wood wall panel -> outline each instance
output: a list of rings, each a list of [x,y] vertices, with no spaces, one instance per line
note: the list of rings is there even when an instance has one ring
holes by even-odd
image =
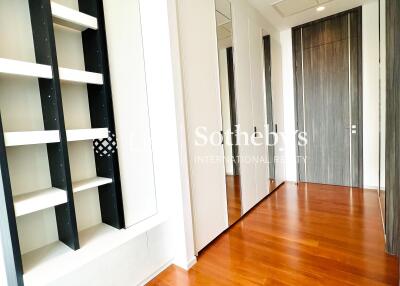
[[[399,218],[400,214],[399,210],[400,166],[400,82],[400,58],[399,54],[400,46],[400,2],[397,0],[386,0],[386,21],[387,61],[387,77],[386,122],[386,202],[385,218],[387,243],[387,251],[392,254],[399,254]]]

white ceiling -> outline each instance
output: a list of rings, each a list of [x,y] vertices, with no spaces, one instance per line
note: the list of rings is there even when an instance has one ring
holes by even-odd
[[[229,1],[227,0],[215,0],[215,6],[217,13],[217,20],[218,22],[218,17],[224,16],[226,18],[230,20],[231,18],[231,6]]]
[[[357,7],[372,0],[332,0],[334,1],[323,0],[251,0],[247,1],[260,12],[268,21],[280,30],[290,28],[312,21],[328,16],[353,8]],[[319,6],[324,6],[325,10],[321,12],[317,12],[315,8]]]
[[[278,12],[281,16],[286,17],[294,15],[302,12],[309,9],[318,7],[322,4],[329,2],[334,0],[280,0],[273,4],[273,6]]]

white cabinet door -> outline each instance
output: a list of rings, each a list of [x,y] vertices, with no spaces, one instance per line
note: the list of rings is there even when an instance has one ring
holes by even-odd
[[[127,1],[122,5],[115,5],[114,1],[108,0],[104,2],[104,7],[110,65],[111,80],[118,144],[120,171],[126,226],[129,227],[157,213],[157,206],[154,179],[152,148],[149,117],[148,100],[143,53],[142,34],[139,4],[139,0]]]
[[[264,67],[263,36],[262,28],[251,20],[248,23],[249,31],[250,63],[251,74],[250,75],[252,100],[253,106],[253,121],[256,132],[257,131],[253,146],[255,157],[254,157],[256,184],[256,202],[258,202],[268,195],[269,191],[268,176],[268,155],[266,143],[266,139],[268,135],[265,128],[267,122],[266,113],[266,102],[265,79]]]
[[[199,127],[204,129],[200,131],[203,135],[213,133],[217,135],[222,129],[221,109],[219,92],[219,76],[215,8],[213,0],[178,0],[178,11],[182,66],[188,139],[192,204],[196,250],[199,251],[225,230],[228,226],[227,204],[225,180],[225,173],[223,157],[224,153],[222,144],[213,145],[209,142],[202,146],[195,143],[202,143],[196,135]]]
[[[243,12],[242,2],[237,1],[232,5],[233,23],[233,39],[235,67],[236,94],[237,98],[237,115],[240,126],[240,132],[252,134],[254,129],[253,114],[252,92],[250,76],[251,75],[249,38],[248,21],[247,13]],[[239,144],[241,182],[242,202],[242,213],[244,214],[250,210],[257,202],[256,176],[255,175],[256,171],[254,162],[252,160],[255,150],[250,142],[245,142],[244,136],[239,136],[238,140]]]

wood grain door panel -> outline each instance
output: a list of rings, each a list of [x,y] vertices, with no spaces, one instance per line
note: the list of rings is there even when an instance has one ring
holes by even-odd
[[[296,105],[296,122],[297,130],[307,133],[308,144],[304,146],[297,146],[299,181],[317,183],[358,187],[362,185],[362,124],[361,33],[361,9],[357,8],[352,10],[301,26],[293,29],[293,46],[295,81]]]

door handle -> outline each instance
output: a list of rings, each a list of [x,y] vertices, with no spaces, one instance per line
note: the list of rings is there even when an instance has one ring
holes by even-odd
[[[351,127],[347,127],[344,129],[351,130],[352,135],[353,134],[357,134],[357,125],[352,125]]]
[[[357,125],[353,125],[350,127],[345,127],[345,129],[349,129],[347,130],[352,129],[354,129],[352,130],[357,129]]]

